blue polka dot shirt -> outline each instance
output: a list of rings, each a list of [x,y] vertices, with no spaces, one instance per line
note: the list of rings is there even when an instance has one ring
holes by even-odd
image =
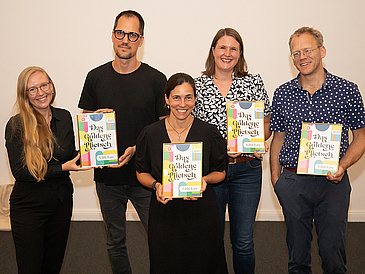
[[[365,127],[365,114],[363,101],[357,85],[340,77],[330,74],[325,68],[326,77],[322,86],[312,95],[302,87],[299,80],[300,74],[295,78],[290,81],[285,83],[277,88],[274,93],[270,123],[270,130],[276,132],[285,132],[285,139],[279,155],[279,161],[282,166],[293,168],[297,166],[300,142],[302,122],[342,124],[342,134],[340,152],[340,159],[344,155],[349,145],[349,129],[356,130]]]

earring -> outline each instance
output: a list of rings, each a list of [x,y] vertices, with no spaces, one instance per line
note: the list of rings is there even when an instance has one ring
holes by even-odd
[[[167,108],[170,109],[170,105],[167,104]]]

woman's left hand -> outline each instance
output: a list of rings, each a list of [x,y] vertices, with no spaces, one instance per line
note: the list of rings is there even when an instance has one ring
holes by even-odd
[[[263,159],[263,154],[259,153],[261,154],[257,153],[257,151],[254,151],[254,155],[257,159],[262,161]],[[268,152],[269,147],[266,142],[264,142],[265,148],[265,153]]]
[[[202,184],[200,192],[201,194],[205,191],[207,186],[206,178],[205,175],[202,179]],[[190,201],[195,201],[199,199],[201,197],[197,197],[189,196],[190,197],[185,197],[182,199]]]
[[[80,151],[77,156],[71,160],[68,161],[61,165],[62,169],[62,171],[82,171],[91,169],[94,167],[81,167],[81,165],[77,165],[76,162],[79,160],[80,156]]]

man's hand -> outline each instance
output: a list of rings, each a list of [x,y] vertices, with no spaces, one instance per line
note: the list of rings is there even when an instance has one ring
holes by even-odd
[[[274,187],[276,183],[280,176],[282,168],[279,162],[279,156],[285,137],[285,132],[274,132],[274,135],[271,143],[270,156],[270,160],[271,180],[272,184]]]
[[[136,150],[136,146],[132,146],[134,147],[128,147],[125,151],[123,155],[119,157],[118,161],[118,165],[111,165],[108,167],[113,168],[119,168],[127,164],[134,155],[134,154]]]
[[[339,183],[342,179],[346,170],[350,167],[360,159],[364,153],[365,149],[365,127],[363,127],[363,128],[355,130],[352,131],[353,137],[353,139],[347,150],[345,154],[342,158],[339,163],[338,171],[332,175],[330,172],[328,172],[326,178],[334,183]]]
[[[338,183],[341,182],[342,179],[344,175],[345,169],[340,165],[339,164],[338,171],[332,175],[330,171],[328,171],[326,178],[328,180],[334,183]]]

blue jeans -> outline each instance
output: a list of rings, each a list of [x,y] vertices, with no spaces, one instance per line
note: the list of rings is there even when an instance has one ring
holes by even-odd
[[[234,164],[229,164],[227,176],[225,180],[214,188],[218,198],[223,230],[224,232],[226,206],[228,202],[228,207],[230,223],[230,236],[233,252],[233,266],[236,274],[247,273],[254,273],[255,269],[255,257],[253,235],[253,229],[257,210],[261,194],[262,178],[262,172],[261,161],[256,159],[251,161],[242,162]]]
[[[313,219],[318,237],[319,254],[322,260],[322,267],[325,274],[334,273],[338,274],[343,273],[347,273],[346,264],[345,244],[348,212],[351,188],[347,173],[346,172],[341,182],[337,184],[328,181],[324,176],[298,175],[291,171],[284,169],[274,188],[282,208],[287,229],[287,235],[286,239],[289,253],[288,273],[312,273],[310,252],[311,248]]]
[[[152,192],[140,186],[135,187],[127,185],[108,185],[96,182],[96,188],[99,199],[102,214],[107,234],[107,245],[108,253],[112,268],[114,274],[130,274],[131,270],[126,245],[126,210],[128,200],[130,200],[135,208],[144,227],[147,230],[149,207]]]

